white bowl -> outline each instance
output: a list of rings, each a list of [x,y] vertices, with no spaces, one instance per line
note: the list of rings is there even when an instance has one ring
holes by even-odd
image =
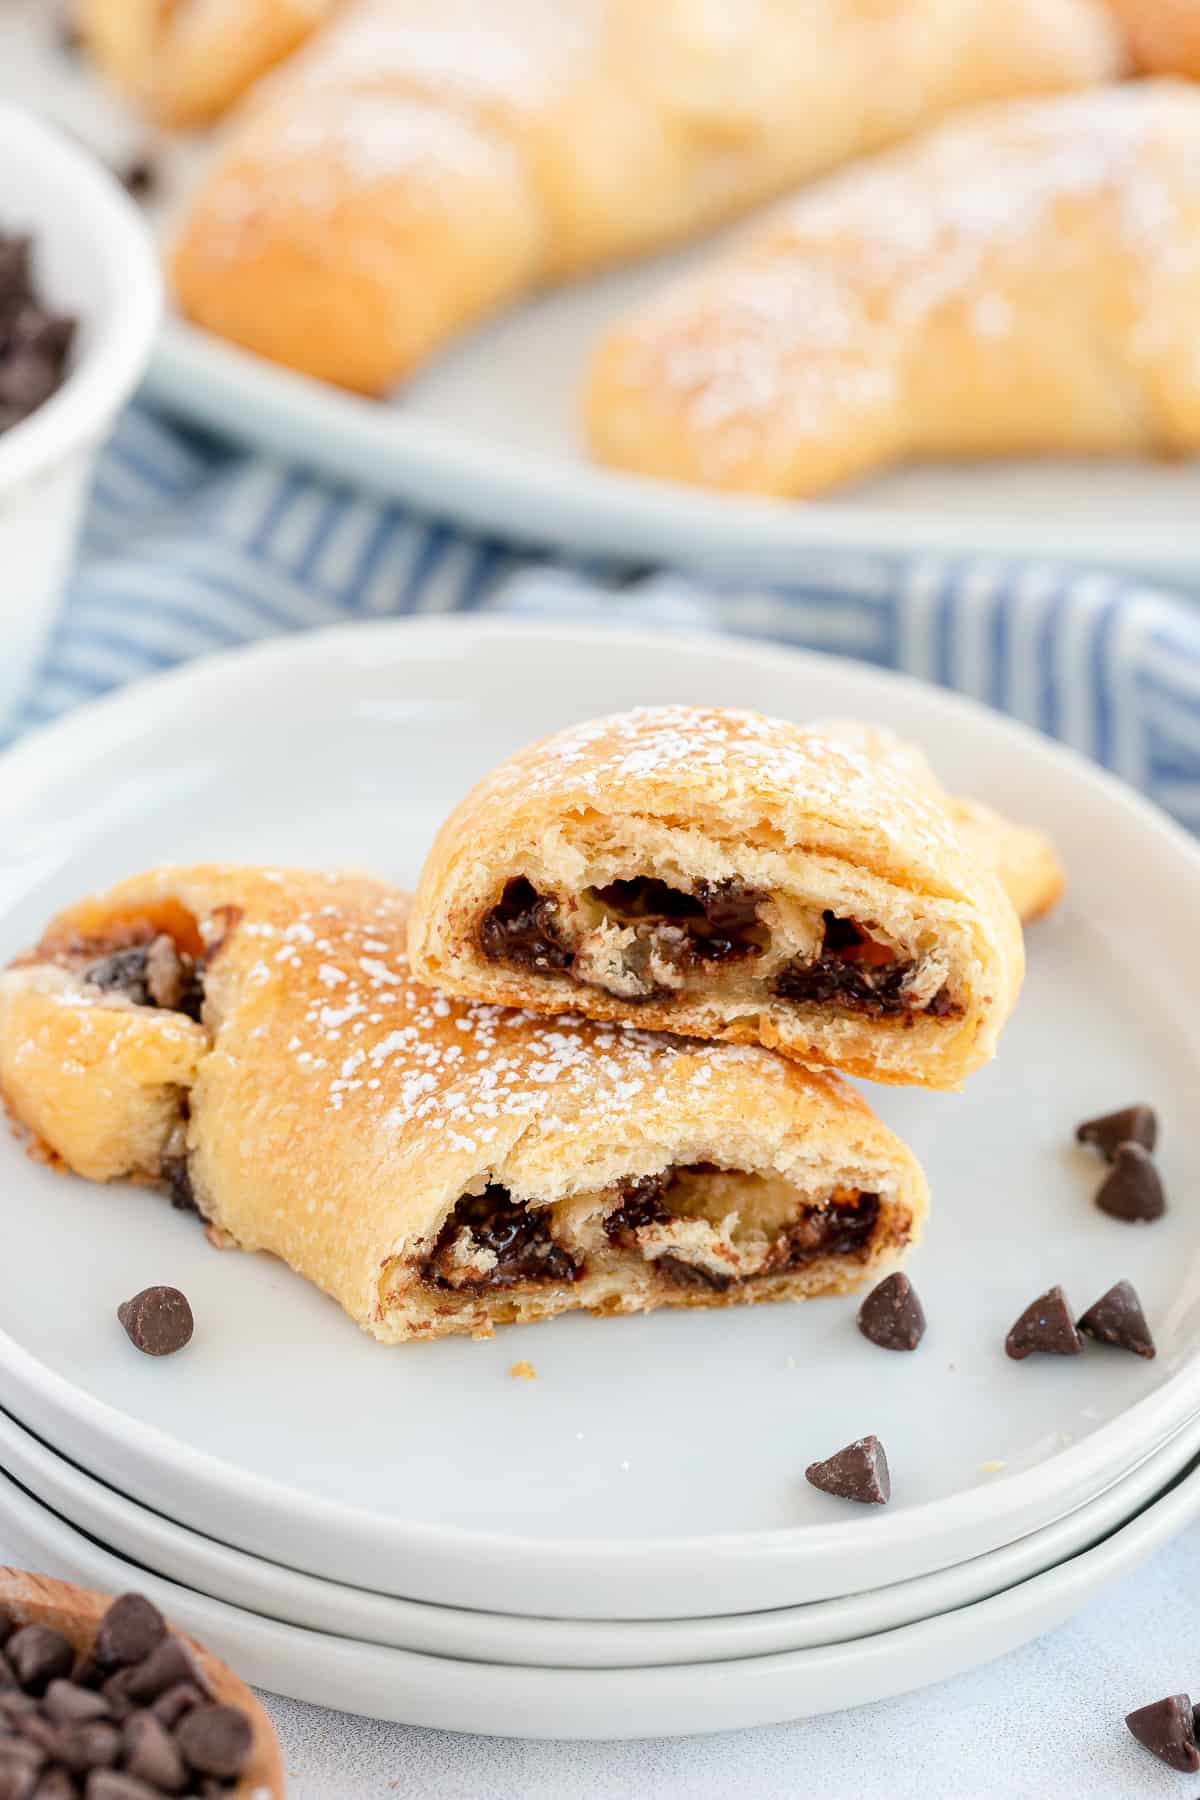
[[[86,151],[18,106],[0,103],[0,231],[32,233],[38,292],[50,307],[77,315],[79,324],[71,369],[60,390],[28,418],[0,436],[0,723],[22,693],[43,649],[53,623],[97,449],[146,367],[162,311],[162,286],[156,251],[139,213],[120,186]]]

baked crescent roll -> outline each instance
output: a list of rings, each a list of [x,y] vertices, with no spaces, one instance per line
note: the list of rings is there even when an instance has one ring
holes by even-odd
[[[358,1323],[384,1342],[490,1330],[497,1322],[542,1319],[572,1308],[617,1312],[791,1298],[848,1290],[892,1263],[919,1232],[928,1201],[917,1162],[848,1087],[760,1050],[697,1043],[452,1000],[415,983],[405,957],[407,897],[365,877],[223,867],[155,870],[60,914],[35,950],[0,976],[0,1086],[14,1118],[74,1171],[100,1182],[128,1176],[161,1186],[240,1247],[270,1251],[331,1294]]]
[[[201,325],[273,360],[370,395],[388,390],[469,323],[537,286],[661,247],[735,216],[802,179],[897,139],[953,108],[999,95],[1074,87],[1110,78],[1121,66],[1121,34],[1100,0],[626,0],[361,0],[254,93],[223,154],[201,187],[172,261],[179,306]]]
[[[184,128],[205,124],[222,114],[255,80],[305,42],[342,0],[77,0],[79,24],[88,49],[102,69],[142,107],[164,125]]]
[[[1195,0],[1109,0],[1126,28],[1137,65],[1150,72],[1182,74],[1200,80],[1200,7]]]
[[[630,712],[572,728],[522,751],[488,775],[445,821],[420,878],[410,950],[417,974],[452,991],[544,1011],[579,1009],[593,1018],[777,1048],[793,1059],[891,1083],[952,1088],[989,1057],[1023,979],[1023,943],[1017,915],[995,871],[968,848],[924,761],[885,734],[854,727],[804,728],[749,712],[667,706]]]
[[[1092,94],[990,107],[802,194],[713,264],[691,273],[607,335],[595,356],[585,395],[587,431],[596,456],[623,469],[719,489],[770,495],[812,495],[899,461],[1028,453],[1184,455],[1200,448],[1200,361],[1193,352],[1200,301],[1200,90],[1166,81],[1127,84]]]

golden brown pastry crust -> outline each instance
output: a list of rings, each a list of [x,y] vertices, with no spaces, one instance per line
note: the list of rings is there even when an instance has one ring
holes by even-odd
[[[776,1048],[795,1059],[886,1082],[952,1088],[990,1056],[1021,985],[1024,957],[1019,921],[996,873],[968,849],[925,762],[887,734],[860,727],[805,728],[757,714],[720,709],[654,707],[581,725],[524,749],[481,781],[444,823],[420,877],[411,932],[412,963],[421,978],[464,994],[545,1011],[580,1009],[591,1017]],[[756,899],[766,935],[756,952],[718,950],[726,960],[687,962],[691,947],[664,933],[646,938],[634,915],[646,901],[621,883],[662,882],[677,895]],[[829,917],[860,928],[906,1000],[874,1010],[816,992],[807,979]],[[523,882],[558,906],[553,922],[571,956],[510,959],[500,941]]]
[[[298,48],[333,12],[342,0],[79,0],[80,25],[88,48],[102,70],[163,125],[186,128],[206,124],[227,110],[255,80]]]
[[[407,897],[363,876],[325,877],[294,871],[204,867],[153,871],[59,915],[36,951],[0,976],[0,1087],[15,1118],[73,1168],[92,1177],[171,1181],[163,1158],[185,1158],[194,1201],[216,1230],[246,1249],[268,1249],[335,1297],[353,1318],[384,1342],[472,1331],[585,1306],[604,1313],[843,1292],[890,1265],[919,1231],[928,1200],[915,1159],[847,1086],[758,1050],[694,1043],[456,1001],[414,983],[404,955]],[[583,1271],[504,1286],[471,1285],[495,1260],[485,1241],[442,1229],[460,1198],[494,1189],[551,1210],[552,1236]],[[186,951],[208,945],[201,1022],[102,990],[83,976],[106,945],[143,941],[161,931]],[[801,1196],[867,1222],[849,1250],[770,1262],[770,1233]],[[691,1193],[668,1220],[633,1222],[624,1252],[615,1251],[603,1219],[645,1177],[701,1166],[665,1195]],[[878,1213],[857,1213],[863,1194],[879,1195]]]
[[[1149,72],[1185,75],[1200,80],[1200,9],[1195,0],[1109,0],[1118,17],[1127,29],[1136,65]]]
[[[1119,68],[1120,38],[1102,0],[838,0],[813,8],[788,0],[749,0],[713,8],[706,0],[516,0],[481,8],[477,0],[363,0],[255,93],[222,158],[202,186],[172,260],[176,297],[188,317],[269,359],[369,394],[388,390],[469,323],[540,284],[634,256],[711,227],[807,177],[895,140],[952,108],[998,95],[1069,88],[1109,78]]]
[[[592,363],[584,399],[588,438],[599,459],[622,469],[724,490],[769,495],[813,495],[905,460],[1026,454],[1180,456],[1200,449],[1200,367],[1192,352],[1200,292],[1200,92],[1182,83],[1128,83],[1089,95],[997,105],[953,122],[888,155],[805,192],[713,263],[687,275],[605,336]]]

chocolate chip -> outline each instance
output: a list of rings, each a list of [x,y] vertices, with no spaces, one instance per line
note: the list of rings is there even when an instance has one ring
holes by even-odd
[[[99,1688],[104,1680],[107,1672],[97,1662],[91,1649],[79,1653],[69,1679],[77,1686],[92,1689]]]
[[[1135,1104],[1115,1112],[1085,1121],[1078,1126],[1076,1132],[1077,1141],[1093,1146],[1101,1151],[1106,1160],[1113,1161],[1118,1147],[1125,1142],[1137,1142],[1150,1153],[1155,1149],[1158,1135],[1157,1115],[1149,1105]]]
[[[898,1272],[886,1278],[866,1297],[857,1316],[858,1330],[878,1347],[898,1351],[912,1351],[919,1345],[926,1328],[926,1320],[920,1301],[907,1276]]]
[[[1113,1217],[1131,1223],[1154,1222],[1166,1212],[1166,1200],[1160,1177],[1149,1152],[1138,1142],[1125,1142],[1116,1147],[1112,1159],[1113,1167],[1095,1196],[1096,1207]]]
[[[51,1719],[60,1724],[76,1724],[98,1719],[107,1719],[110,1714],[109,1704],[103,1696],[66,1678],[59,1678],[49,1684],[44,1699],[45,1711]]]
[[[161,1693],[151,1704],[150,1710],[168,1729],[172,1729],[187,1710],[204,1703],[205,1695],[192,1682],[180,1682]]]
[[[0,1606],[0,1647],[4,1646],[17,1627],[17,1622],[7,1607]]]
[[[94,1645],[94,1654],[99,1662],[109,1668],[121,1668],[143,1661],[167,1636],[166,1622],[159,1610],[142,1594],[129,1593],[119,1597],[110,1605],[99,1624]]]
[[[1006,1352],[1013,1360],[1023,1360],[1034,1352],[1061,1355],[1075,1355],[1081,1352],[1082,1344],[1062,1288],[1056,1285],[1040,1296],[1026,1308],[1011,1328],[1005,1341]]]
[[[128,1683],[135,1670],[121,1670],[103,1680],[101,1691],[109,1706],[112,1718],[119,1724],[134,1708],[128,1693]]]
[[[142,1711],[129,1718],[122,1728],[125,1767],[128,1772],[165,1793],[176,1793],[187,1785],[187,1773],[182,1755],[166,1728],[152,1712]]]
[[[1155,1358],[1156,1349],[1140,1300],[1131,1283],[1123,1279],[1115,1284],[1078,1319],[1077,1328],[1081,1333],[1148,1359]]]
[[[1175,1694],[1128,1713],[1125,1721],[1129,1730],[1139,1743],[1166,1764],[1177,1771],[1191,1773],[1200,1770],[1200,1750],[1197,1745],[1192,1703],[1188,1694]]]
[[[112,1723],[94,1720],[81,1724],[58,1727],[53,1755],[74,1774],[83,1775],[94,1769],[115,1767],[119,1759],[122,1743],[121,1734]]]
[[[77,1800],[80,1791],[74,1779],[64,1768],[53,1766],[43,1772],[33,1793],[32,1800]]]
[[[168,1636],[145,1661],[115,1678],[123,1684],[123,1690],[129,1699],[139,1704],[151,1703],[179,1684],[186,1684],[208,1694],[208,1685],[190,1648],[178,1637]]]
[[[7,1692],[19,1689],[17,1679],[4,1651],[0,1649],[0,1699]]]
[[[95,1771],[89,1775],[85,1792],[85,1800],[160,1800],[157,1790],[135,1776],[114,1770]]]
[[[51,1628],[37,1625],[27,1625],[16,1631],[6,1644],[6,1655],[21,1685],[26,1691],[41,1696],[51,1681],[69,1675],[75,1660],[74,1649],[63,1634]]]
[[[176,1742],[190,1766],[199,1772],[230,1781],[239,1776],[249,1759],[253,1742],[253,1732],[249,1717],[239,1709],[228,1705],[209,1705],[192,1710],[184,1717],[176,1732]]]
[[[156,163],[147,153],[139,153],[116,171],[118,178],[131,196],[140,200],[148,198],[155,192],[158,184],[158,168]]]
[[[806,1471],[806,1481],[822,1490],[841,1498],[867,1504],[884,1504],[889,1500],[891,1491],[890,1475],[884,1449],[878,1438],[872,1435],[853,1442],[825,1461],[811,1464]]]
[[[190,1306],[185,1296],[176,1287],[156,1286],[145,1289],[118,1307],[117,1316],[134,1346],[147,1355],[162,1356],[173,1354],[186,1346],[193,1336],[194,1322]]]
[[[0,1741],[0,1800],[31,1800],[39,1774],[45,1763],[44,1754],[32,1744],[15,1740]]]
[[[58,1747],[57,1738],[57,1728],[40,1712],[36,1710],[17,1718],[14,1722],[14,1730],[19,1736],[32,1744],[46,1756],[52,1758],[57,1756]]]

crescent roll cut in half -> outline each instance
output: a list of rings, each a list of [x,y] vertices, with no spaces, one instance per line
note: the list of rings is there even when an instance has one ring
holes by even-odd
[[[265,357],[365,394],[385,393],[471,323],[537,288],[693,235],[852,157],[891,143],[956,107],[997,96],[1077,87],[1112,78],[1122,64],[1121,33],[1099,0],[680,0],[360,0],[251,94],[194,199],[173,258],[173,285],[182,311],[203,326]]]
[[[973,810],[965,833],[921,757],[887,734],[853,726],[803,727],[747,712],[677,706],[635,711],[582,725],[528,747],[485,777],[444,823],[419,882],[412,932],[413,965],[422,978],[483,999],[548,1011],[578,1009],[593,1018],[777,1048],[792,1058],[891,1083],[952,1088],[989,1057],[1022,983],[1023,941],[1017,914],[988,855],[987,815]],[[997,850],[1042,908],[1052,902],[1061,879],[1052,850],[1037,834],[1011,835],[997,823]]]
[[[805,192],[710,264],[691,273],[607,333],[591,365],[584,402],[590,444],[600,460],[625,470],[728,491],[773,496],[809,496],[903,461],[1034,454],[1183,456],[1200,450],[1200,363],[1194,344],[1200,305],[1200,89],[1165,80],[1119,85],[1090,94],[993,105]]]
[[[928,1202],[916,1160],[849,1087],[759,1049],[699,1043],[454,1000],[417,983],[406,960],[407,897],[363,876],[329,877],[286,870],[203,867],[157,870],[60,914],[36,948],[0,976],[0,1087],[14,1119],[69,1168],[98,1182],[128,1177],[159,1186],[241,1248],[270,1251],[329,1293],[365,1329],[385,1342],[472,1332],[579,1308],[615,1313],[845,1292],[893,1263],[919,1232]]]
[[[100,68],[143,109],[166,126],[186,128],[206,124],[226,111],[262,74],[296,50],[333,12],[342,0],[75,0],[79,25],[87,48]]]

